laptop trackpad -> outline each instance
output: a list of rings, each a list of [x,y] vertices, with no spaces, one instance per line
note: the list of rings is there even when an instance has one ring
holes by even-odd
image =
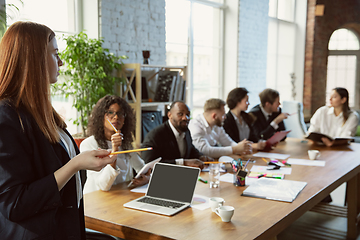
[[[160,209],[161,207],[153,205],[147,204],[145,204],[141,206],[141,208],[148,209],[150,211],[155,211]]]

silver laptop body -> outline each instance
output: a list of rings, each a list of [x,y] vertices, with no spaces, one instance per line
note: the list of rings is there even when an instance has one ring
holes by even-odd
[[[129,208],[170,216],[175,214],[190,206],[193,196],[200,170],[199,168],[183,166],[172,164],[156,163],[152,172],[147,191],[145,196],[136,199],[126,203],[122,206]],[[153,201],[156,203],[144,203],[145,200]]]

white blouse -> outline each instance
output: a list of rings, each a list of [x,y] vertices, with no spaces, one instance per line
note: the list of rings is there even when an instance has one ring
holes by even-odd
[[[109,191],[112,185],[115,185],[122,182],[129,181],[133,178],[133,168],[137,172],[144,166],[144,162],[137,153],[129,153],[125,154],[121,154],[117,155],[116,165],[118,169],[114,169],[110,164],[106,165],[103,169],[98,172],[97,171],[87,170],[87,180],[84,187],[84,194],[94,191],[98,190]],[[93,135],[81,142],[80,147],[81,152],[89,150],[95,150],[99,148],[99,147]],[[112,149],[111,141],[107,141],[109,149]],[[123,150],[119,146],[119,151]]]
[[[322,106],[315,112],[310,121],[310,126],[307,133],[313,132],[317,132],[328,135],[333,138],[338,137],[351,137],[355,136],[359,119],[358,113],[351,111],[348,118],[346,122],[344,123],[343,113],[340,113],[337,117],[334,113],[334,107]]]

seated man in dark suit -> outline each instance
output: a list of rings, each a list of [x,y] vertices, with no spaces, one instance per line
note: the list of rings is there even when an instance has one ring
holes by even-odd
[[[285,126],[283,122],[289,115],[288,113],[282,113],[281,111],[279,99],[279,92],[273,89],[268,88],[264,90],[259,94],[261,104],[257,105],[250,110],[249,114],[253,116],[255,120],[253,124],[253,128],[255,136],[260,139],[266,140],[273,136],[275,132],[285,130]],[[284,137],[283,141],[287,137]]]
[[[141,147],[152,147],[154,150],[142,152],[141,158],[147,163],[159,157],[162,158],[161,162],[197,167],[203,168],[203,161],[213,161],[213,159],[205,156],[194,147],[188,126],[190,118],[190,111],[187,105],[180,101],[178,101],[171,104],[168,114],[169,120],[153,129],[146,135]]]

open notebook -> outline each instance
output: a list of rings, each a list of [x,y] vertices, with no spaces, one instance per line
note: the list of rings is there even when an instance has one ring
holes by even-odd
[[[122,206],[129,208],[170,216],[175,214],[190,206],[193,196],[200,170],[199,168],[190,167],[171,164],[156,163],[151,176],[147,191],[145,196],[139,198],[126,203]]]

